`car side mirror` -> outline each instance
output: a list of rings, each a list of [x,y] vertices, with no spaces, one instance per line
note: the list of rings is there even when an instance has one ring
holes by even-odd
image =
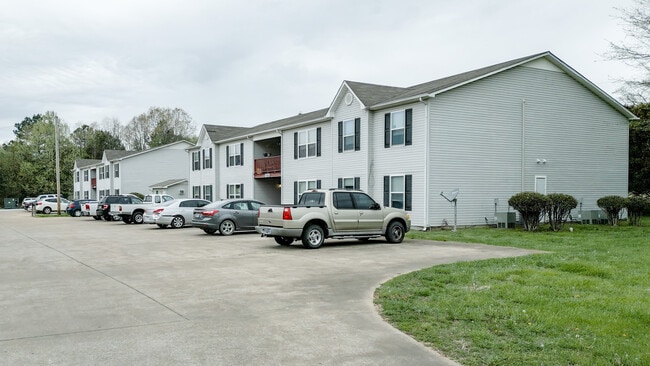
[[[381,206],[377,203],[373,203],[370,207],[370,209],[375,210],[380,210],[381,208]]]

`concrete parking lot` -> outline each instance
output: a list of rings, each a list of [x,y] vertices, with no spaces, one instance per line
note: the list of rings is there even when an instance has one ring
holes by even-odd
[[[210,236],[197,229],[159,229],[154,225],[129,225],[119,222],[96,221],[91,218],[54,217],[37,218],[22,210],[0,210],[0,358],[3,364],[76,365],[165,365],[169,364],[250,365],[449,365],[453,363],[386,324],[377,313],[372,301],[374,289],[383,282],[397,275],[437,264],[500,257],[525,255],[531,252],[519,249],[467,244],[407,240],[401,244],[388,244],[381,240],[365,244],[354,241],[329,241],[319,250],[307,250],[298,245],[283,248],[268,238],[261,238],[256,234],[240,234],[230,237]]]

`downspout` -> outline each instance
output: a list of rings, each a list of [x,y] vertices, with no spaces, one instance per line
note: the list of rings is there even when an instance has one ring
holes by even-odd
[[[425,205],[424,210],[424,222],[423,226],[422,231],[428,230],[429,226],[429,212],[430,208],[429,193],[429,175],[430,153],[430,132],[429,109],[429,105],[428,98],[420,97],[419,100],[421,103],[425,104],[425,135],[424,133],[425,142],[424,177],[424,201]]]
[[[525,191],[525,112],[526,112],[525,108],[526,100],[522,98],[521,105],[521,192]]]

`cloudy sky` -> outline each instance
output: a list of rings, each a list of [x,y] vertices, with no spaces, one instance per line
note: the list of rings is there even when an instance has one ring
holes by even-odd
[[[101,122],[108,118],[116,118],[123,124],[154,106],[185,109],[199,126],[204,123],[250,126],[329,106],[342,80],[350,80],[397,86],[408,86],[539,52],[550,51],[614,97],[620,85],[615,80],[634,76],[634,70],[621,63],[604,59],[610,43],[625,40],[619,8],[631,8],[634,0],[404,0],[394,1],[372,0],[248,0],[115,0],[100,2],[81,0],[22,0],[4,2],[0,16],[0,144],[13,139],[13,125],[34,114],[54,111],[73,129],[84,123]]]

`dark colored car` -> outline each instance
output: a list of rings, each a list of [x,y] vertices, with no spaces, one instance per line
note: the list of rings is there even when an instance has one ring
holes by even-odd
[[[66,211],[69,215],[75,217],[80,217],[82,214],[83,206],[86,202],[93,201],[89,199],[81,199],[79,200],[75,200],[70,203],[67,208]]]
[[[257,201],[241,199],[230,199],[212,203],[202,207],[194,209],[194,213],[192,219],[192,226],[203,230],[209,234],[213,234],[218,231],[223,235],[230,235],[239,230],[254,230],[257,223],[257,216],[258,210],[264,203]]]
[[[112,217],[108,214],[110,213],[112,204],[139,204],[143,202],[140,198],[132,195],[111,195],[100,198],[102,199],[98,203],[95,215],[102,218],[107,221],[120,221],[123,219],[118,216]]]

